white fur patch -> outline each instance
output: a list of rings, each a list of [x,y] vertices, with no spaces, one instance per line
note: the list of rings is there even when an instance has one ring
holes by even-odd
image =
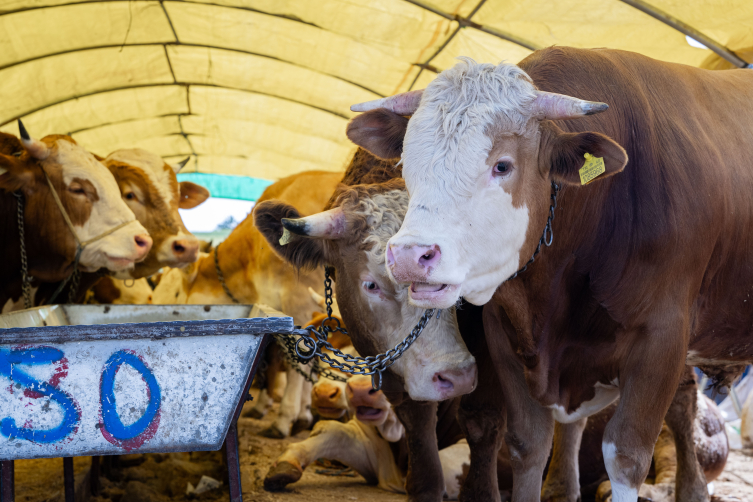
[[[599,382],[595,386],[595,396],[591,400],[584,402],[572,413],[568,413],[564,407],[558,404],[550,405],[549,408],[553,410],[553,418],[560,423],[572,423],[597,413],[611,404],[619,397],[620,393],[619,388],[613,385],[606,385]]]
[[[159,156],[151,152],[141,149],[135,148],[115,151],[109,155],[106,160],[116,160],[141,169],[147,176],[151,183],[157,190],[161,197],[170,208],[176,197],[170,183],[171,179],[174,174],[172,168],[166,165],[165,161]]]
[[[619,468],[616,461],[617,454],[616,447],[613,443],[603,442],[602,449],[605,466],[609,475],[612,491],[612,502],[636,502],[638,498],[638,488],[629,485],[619,471]]]

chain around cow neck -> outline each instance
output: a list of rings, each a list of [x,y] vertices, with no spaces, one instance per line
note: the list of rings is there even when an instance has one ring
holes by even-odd
[[[214,250],[214,261],[217,275],[220,283],[224,291],[229,298],[236,304],[240,304],[240,302],[231,292],[225,281],[224,276],[219,264],[218,255],[219,243]]]

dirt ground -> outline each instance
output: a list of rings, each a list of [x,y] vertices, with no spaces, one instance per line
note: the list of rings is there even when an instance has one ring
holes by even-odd
[[[192,500],[204,502],[229,501],[226,467],[220,452],[196,452],[188,453],[129,455],[120,457],[120,466],[109,470],[101,479],[102,487],[101,496],[87,498],[89,457],[74,458],[77,485],[77,502],[182,502]],[[315,472],[320,468],[315,465],[308,468],[301,479],[286,492],[270,493],[263,489],[262,482],[271,464],[284,450],[287,444],[305,439],[309,435],[307,430],[287,439],[278,440],[261,437],[258,433],[272,422],[276,412],[274,408],[263,420],[241,418],[239,422],[239,445],[244,502],[298,502],[359,501],[405,502],[405,495],[386,492],[373,486],[369,486],[362,477],[329,476]],[[16,461],[16,501],[21,502],[63,502],[62,459],[57,459]],[[753,451],[731,452],[724,474],[714,482],[717,502],[753,502]],[[222,487],[193,498],[185,495],[187,484],[197,485],[203,474],[224,482]]]

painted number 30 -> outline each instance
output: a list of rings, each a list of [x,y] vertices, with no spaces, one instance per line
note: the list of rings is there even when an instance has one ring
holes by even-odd
[[[101,375],[100,388],[100,422],[97,426],[107,441],[128,451],[138,448],[154,436],[159,425],[161,400],[160,388],[150,368],[134,353],[123,349],[112,354],[105,364]],[[51,429],[38,430],[28,427],[18,427],[14,419],[7,417],[0,420],[0,434],[6,437],[23,439],[41,444],[55,443],[75,434],[81,421],[81,412],[79,406],[71,395],[57,388],[53,379],[50,383],[38,380],[26,373],[19,365],[26,366],[58,363],[67,366],[64,353],[59,349],[44,346],[40,347],[6,350],[0,349],[0,376],[6,377],[28,389],[34,397],[47,396],[61,407],[64,416],[59,425]],[[147,386],[148,404],[145,411],[140,418],[128,426],[124,425],[117,411],[114,384],[116,372],[125,364],[129,365],[140,374]]]

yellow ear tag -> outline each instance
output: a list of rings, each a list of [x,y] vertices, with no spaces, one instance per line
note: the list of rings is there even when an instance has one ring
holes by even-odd
[[[606,171],[603,158],[595,157],[589,153],[585,153],[584,156],[586,160],[583,166],[579,171],[580,179],[582,185],[586,185],[602,174]]]

